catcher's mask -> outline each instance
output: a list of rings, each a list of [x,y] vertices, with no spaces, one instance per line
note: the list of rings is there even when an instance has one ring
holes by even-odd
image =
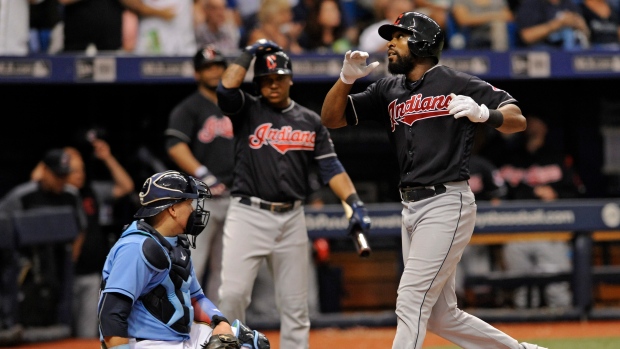
[[[445,35],[440,26],[431,18],[421,13],[415,12],[404,12],[397,18],[393,24],[385,24],[379,27],[378,32],[381,37],[387,41],[391,41],[393,33],[397,31],[401,31],[412,34],[408,40],[408,46],[411,53],[419,57],[434,57],[438,62],[444,45]]]
[[[178,171],[165,171],[153,175],[146,180],[139,194],[140,203],[143,206],[135,213],[134,218],[146,218],[154,216],[162,212],[167,208],[175,204],[189,199],[193,200],[192,205],[194,208],[188,219],[184,233],[193,237],[190,243],[194,249],[196,236],[202,232],[206,226],[211,212],[204,209],[204,203],[207,198],[211,198],[211,194],[207,185],[203,182],[193,177]]]

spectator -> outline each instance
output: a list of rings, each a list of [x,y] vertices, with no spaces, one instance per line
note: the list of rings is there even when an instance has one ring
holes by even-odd
[[[171,11],[173,15],[164,17],[158,16],[141,17],[139,21],[138,30],[138,35],[135,53],[139,55],[191,56],[196,52],[197,48],[194,27],[194,0],[174,0],[165,2],[150,0],[139,0],[160,11]]]
[[[258,20],[257,16],[259,8],[260,8],[261,0],[227,0],[228,6],[233,12],[233,15],[237,24],[241,31],[239,47],[241,49],[247,45],[249,33],[256,28]]]
[[[413,10],[414,8],[413,0],[393,0],[387,2],[380,10],[381,20],[366,27],[361,33],[359,39],[359,49],[368,53],[383,52],[386,48],[386,41],[378,33],[378,28],[382,25],[387,24],[391,24],[395,18],[397,18],[401,13]]]
[[[610,3],[606,0],[584,0],[580,2],[580,7],[585,21],[590,32],[590,42],[593,48],[619,49],[620,45],[620,15],[618,11],[612,7]]]
[[[2,250],[4,275],[8,275],[19,268],[31,266],[24,269],[28,274],[20,285],[16,284],[17,278],[12,278],[13,285],[4,286],[2,320],[3,326],[11,328],[21,325],[25,327],[35,326],[39,327],[56,325],[60,323],[59,315],[62,311],[63,297],[62,283],[70,282],[72,275],[66,275],[65,261],[66,247],[64,243],[49,243],[22,247],[16,250]],[[5,195],[0,202],[0,212],[9,215],[16,212],[45,207],[71,207],[75,215],[75,222],[80,232],[72,243],[71,257],[74,263],[78,260],[84,238],[84,231],[86,227],[86,219],[77,190],[67,184],[67,177],[71,171],[69,154],[61,148],[47,150],[43,158],[38,179],[18,185]],[[21,294],[18,302],[17,296],[18,288]]]
[[[159,17],[167,19],[174,17],[174,10],[170,8],[157,8],[150,6],[141,0],[57,0],[63,7],[64,43],[63,48],[64,52],[75,52],[89,49],[97,51],[118,51],[123,49],[124,32],[123,23],[124,11],[128,9],[143,17],[140,21]]]
[[[266,39],[274,42],[287,51],[291,53],[298,54],[304,51],[297,41],[300,34],[300,29],[293,21],[293,17],[292,8],[288,0],[264,0],[261,3],[257,16],[258,21],[257,26],[249,32],[247,44],[252,44],[260,39]]]
[[[309,12],[305,27],[299,38],[299,43],[302,48],[307,51],[313,51],[321,53],[344,53],[352,47],[352,42],[345,36],[346,30],[341,4],[339,0],[316,0]]]
[[[415,7],[415,11],[425,14],[437,22],[444,31],[447,31],[448,19],[452,6],[453,0],[414,0]]]
[[[130,53],[134,52],[137,42],[138,31],[139,25],[139,18],[137,14],[131,10],[125,9],[123,12],[121,22],[122,20],[122,50],[125,52]]]
[[[225,0],[205,0],[203,6],[198,9],[204,13],[204,21],[197,24],[196,33],[197,43],[199,47],[205,47],[211,45],[216,49],[226,55],[232,55],[238,53],[239,49],[240,31],[235,22],[231,11],[227,9]]]
[[[29,52],[29,28],[30,4],[35,4],[40,0],[0,0],[0,25],[2,25],[2,30],[0,30],[0,55],[7,55],[26,56]]]
[[[30,48],[30,52],[35,53],[56,53],[62,45],[62,25],[60,25],[62,18],[61,7],[57,0],[42,0],[30,5],[30,38],[29,42]]]
[[[523,46],[546,48],[544,47],[571,49],[578,46],[587,46],[587,42],[589,35],[589,30],[585,21],[580,12],[579,8],[573,0],[524,0],[520,3],[515,17],[517,27],[518,37]]]
[[[63,148],[70,157],[70,172],[67,178],[67,184],[73,186],[79,191],[83,208],[87,218],[87,225],[84,242],[82,246],[80,256],[76,261],[73,289],[73,336],[79,338],[98,338],[97,306],[93,299],[98,298],[101,281],[101,271],[105,259],[110,247],[109,240],[101,220],[106,215],[102,212],[110,211],[115,201],[131,193],[134,189],[133,181],[130,176],[113,155],[107,142],[99,138],[93,133],[89,133],[95,157],[104,163],[112,177],[112,181],[90,180],[86,174],[84,161],[80,152],[77,148],[69,147]],[[33,172],[32,177],[37,178],[41,172],[41,164]]]
[[[219,307],[223,312],[243,321],[260,265],[266,260],[273,277],[280,320],[280,348],[308,348],[310,325],[308,302],[308,284],[309,242],[305,223],[303,202],[309,191],[308,175],[311,163],[319,166],[323,185],[327,184],[341,200],[346,201],[354,210],[350,223],[358,224],[366,231],[370,226],[370,218],[351,181],[337,157],[327,129],[321,125],[319,115],[295,102],[289,97],[293,71],[290,59],[275,42],[260,40],[247,48],[225,72],[217,90],[219,107],[232,119],[235,136],[235,164],[231,203],[224,231],[224,245]],[[259,97],[243,92],[240,88],[254,57],[254,80],[260,93]]]
[[[528,124],[521,148],[510,155],[509,164],[501,167],[501,174],[508,184],[509,190],[508,197],[517,200],[538,200],[542,202],[549,202],[557,199],[574,198],[579,195],[580,182],[566,156],[552,147],[547,141],[547,124],[541,119],[534,116],[527,117]],[[568,272],[572,268],[570,256],[571,251],[569,243],[564,241],[538,241],[510,242],[504,245],[503,253],[504,265],[508,271],[521,272],[530,274],[534,272]],[[513,297],[514,305],[519,308],[534,307],[540,307],[544,301],[548,307],[569,307],[572,303],[572,296],[569,282],[559,282],[547,285],[541,292],[536,287],[532,293],[532,299],[527,299],[527,287],[520,287],[515,290]]]
[[[509,47],[510,41],[508,27],[509,23],[513,21],[513,16],[508,6],[507,0],[486,0],[482,1],[472,0],[454,0],[453,6],[451,11],[456,23],[461,31],[465,32],[466,42],[465,48],[470,49],[492,49],[496,51],[506,51]]]
[[[226,347],[239,348],[242,344],[256,349],[269,347],[269,342],[263,334],[249,329],[237,321],[230,323],[218,309],[204,294],[195,277],[190,248],[195,249],[196,245],[187,238],[200,234],[207,224],[209,214],[203,203],[211,197],[207,185],[192,177],[177,171],[165,171],[153,175],[146,180],[139,194],[141,206],[134,216],[136,220],[127,225],[109,253],[102,271],[102,290],[100,294],[98,315],[102,347],[114,349],[126,349],[134,347],[133,343],[140,342],[137,348],[222,348]],[[218,346],[217,339],[225,339]]]
[[[234,157],[233,130],[231,120],[222,113],[217,105],[217,96],[215,90],[227,66],[226,61],[222,54],[211,47],[206,47],[196,52],[194,59],[195,79],[197,83],[197,90],[178,104],[169,115],[168,127],[165,131],[168,155],[181,170],[203,180],[210,188],[213,198],[204,204],[210,213],[209,224],[196,238],[200,248],[195,250],[192,255],[194,266],[199,283],[205,288],[207,297],[217,305],[219,298],[217,294],[220,282],[223,227],[230,202],[229,188],[232,184]],[[208,278],[204,280],[205,270],[208,270]]]

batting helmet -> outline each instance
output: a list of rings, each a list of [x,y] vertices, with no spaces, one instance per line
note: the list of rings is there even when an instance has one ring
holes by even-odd
[[[254,78],[272,74],[292,75],[292,64],[290,59],[286,53],[279,51],[280,52],[270,53],[261,56],[257,56],[254,63]]]
[[[206,66],[212,64],[220,64],[227,68],[227,63],[225,57],[217,50],[211,46],[207,46],[202,48],[198,50],[194,56],[193,60],[194,68],[197,71]]]
[[[408,46],[412,54],[421,57],[435,57],[438,61],[444,45],[445,35],[440,26],[431,18],[421,13],[415,12],[404,12],[395,20],[394,24],[386,24],[379,27],[378,32],[381,37],[388,41],[392,40],[393,33],[397,31],[403,31],[411,34],[408,40]]]
[[[165,171],[153,175],[146,180],[139,194],[141,207],[134,216],[134,218],[144,218],[151,217],[163,211],[167,208],[182,201],[190,199],[198,200],[203,199],[210,198],[211,194],[206,184],[186,174],[176,171]]]

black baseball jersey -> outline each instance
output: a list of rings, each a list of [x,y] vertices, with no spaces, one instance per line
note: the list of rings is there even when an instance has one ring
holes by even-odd
[[[239,90],[243,95],[243,104],[237,113],[228,113],[232,121],[235,135],[235,157],[234,182],[230,194],[254,196],[268,201],[277,202],[296,200],[304,200],[308,192],[308,175],[311,164],[315,161],[336,156],[328,130],[322,125],[318,114],[294,102],[284,109],[276,109],[267,104],[263,98],[254,96]],[[221,103],[224,96],[218,95]]]
[[[355,125],[359,122],[374,120],[386,126],[390,140],[395,148],[401,172],[400,177],[401,187],[412,186],[425,186],[454,181],[468,180],[469,176],[469,161],[476,125],[466,117],[455,119],[446,109],[451,100],[450,93],[469,96],[479,104],[484,104],[490,109],[496,109],[509,103],[516,103],[515,99],[506,92],[493,86],[477,77],[440,65],[436,65],[424,74],[422,78],[414,83],[406,80],[405,76],[401,75],[383,78],[373,83],[363,92],[351,95],[346,110],[346,117],[349,125]]]
[[[196,159],[208,169],[217,179],[228,187],[232,186],[232,171],[234,164],[234,157],[233,128],[230,119],[222,113],[217,105],[197,91],[184,100],[172,111],[169,121],[168,127],[164,132],[168,139],[166,144],[168,148],[181,141],[187,143]]]

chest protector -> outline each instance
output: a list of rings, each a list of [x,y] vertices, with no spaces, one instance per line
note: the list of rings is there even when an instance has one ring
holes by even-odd
[[[168,270],[168,274],[163,281],[148,293],[143,295],[139,299],[147,310],[156,318],[176,331],[182,333],[189,333],[191,321],[194,317],[189,288],[191,277],[191,270],[189,242],[185,236],[178,236],[177,246],[173,246],[151,226],[143,222],[138,222],[136,230],[124,232],[123,236],[130,234],[142,234],[152,237],[145,240],[142,245],[142,258],[154,269],[160,271]]]

